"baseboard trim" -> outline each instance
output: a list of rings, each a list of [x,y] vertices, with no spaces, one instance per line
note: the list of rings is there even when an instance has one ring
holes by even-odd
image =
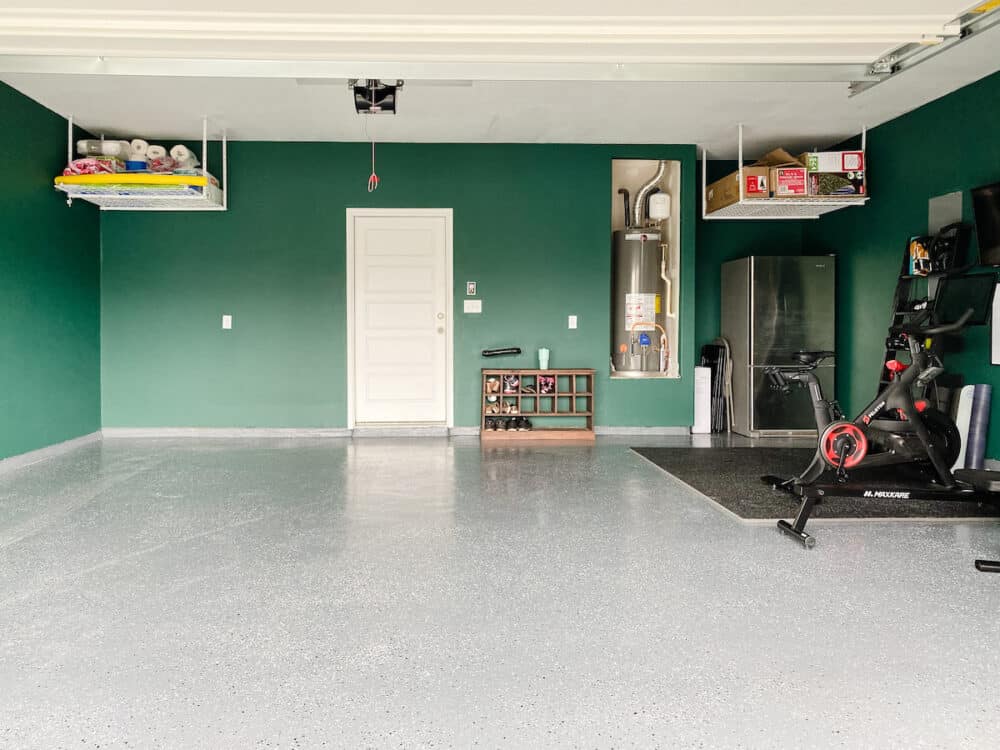
[[[334,438],[351,438],[352,431],[345,428],[187,428],[165,427],[131,428],[112,427],[101,430],[105,439],[162,438],[306,438],[311,437]]]
[[[68,453],[88,444],[100,441],[103,435],[99,430],[88,434],[49,446],[13,456],[0,460],[0,474],[17,470]]]
[[[308,437],[343,438],[436,437],[479,437],[481,428],[474,426],[461,426],[449,428],[442,426],[414,426],[395,425],[381,427],[331,428],[198,428],[152,427],[135,428],[129,427],[107,427],[102,430],[103,437],[107,439],[167,438],[303,438]]]
[[[398,425],[391,426],[367,426],[355,427],[353,431],[353,437],[357,439],[405,437],[449,437],[449,428],[442,425],[414,426]]]
[[[652,436],[686,436],[690,435],[690,427],[683,426],[648,427],[636,426],[595,426],[595,434],[599,436],[627,436],[631,435]]]

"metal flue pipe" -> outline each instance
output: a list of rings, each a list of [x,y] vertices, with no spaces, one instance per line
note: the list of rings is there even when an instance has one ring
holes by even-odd
[[[652,179],[642,186],[637,195],[633,204],[633,216],[632,227],[640,227],[644,225],[643,208],[647,197],[650,192],[659,183],[665,172],[667,162],[661,159],[658,163],[657,171],[655,175]]]

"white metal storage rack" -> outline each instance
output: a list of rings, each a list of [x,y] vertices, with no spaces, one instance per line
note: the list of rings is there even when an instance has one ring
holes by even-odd
[[[142,183],[134,183],[134,187],[124,184],[57,184],[55,188],[67,194],[67,205],[75,199],[83,200],[100,206],[101,210],[126,211],[226,211],[228,207],[228,189],[227,138],[224,129],[221,134],[222,163],[221,186],[216,186],[206,177],[192,176],[190,182],[170,186],[156,185],[156,189],[142,189]],[[208,119],[203,118],[201,164],[207,175],[209,150],[208,137]],[[67,153],[68,162],[73,160],[73,117],[68,118]],[[148,184],[156,184],[157,175],[149,175]],[[130,173],[122,173],[114,177],[126,177]]]
[[[707,149],[702,149],[702,218],[708,220],[787,219],[818,219],[821,215],[847,207],[864,205],[868,200],[868,196],[854,196],[819,198],[745,198],[744,193],[745,184],[743,177],[744,160],[743,147],[743,124],[738,127],[738,153],[740,201],[711,212],[707,212]],[[866,146],[866,129],[862,129],[860,150],[864,153]]]

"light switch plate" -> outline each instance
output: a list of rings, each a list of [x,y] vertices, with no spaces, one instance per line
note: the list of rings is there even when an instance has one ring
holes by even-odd
[[[232,315],[222,315],[222,327],[224,330],[228,330],[232,329]]]
[[[577,315],[569,315],[568,318],[568,329],[577,329]]]
[[[482,313],[482,300],[464,300],[464,313]]]
[[[476,296],[477,292],[477,282],[473,281],[466,281],[466,296]]]

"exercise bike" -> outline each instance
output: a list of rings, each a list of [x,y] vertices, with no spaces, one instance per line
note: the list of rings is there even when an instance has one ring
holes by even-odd
[[[1000,503],[1000,472],[964,469],[951,471],[960,453],[961,436],[952,419],[913,393],[922,393],[944,370],[941,360],[928,346],[929,338],[959,332],[972,323],[985,323],[992,303],[994,275],[961,277],[975,280],[977,294],[970,294],[967,283],[949,285],[947,278],[940,281],[933,310],[929,309],[890,331],[892,348],[909,350],[910,364],[893,361],[887,364],[895,378],[853,420],[847,421],[838,403],[825,398],[814,370],[824,360],[834,356],[832,351],[797,352],[798,364],[775,366],[765,370],[774,388],[787,393],[795,386],[809,389],[818,434],[817,449],[812,461],[800,475],[787,479],[771,476],[761,477],[766,484],[800,498],[800,507],[793,522],[778,520],[778,528],[807,547],[813,547],[816,539],[804,530],[817,501],[826,496],[857,497],[893,500],[932,500]],[[852,481],[852,472],[866,469],[863,480]],[[893,473],[888,482],[884,477],[870,478],[885,469]],[[990,561],[976,561],[980,570],[992,570]],[[979,308],[964,306],[971,300],[978,300]],[[948,311],[964,310],[956,317]]]

